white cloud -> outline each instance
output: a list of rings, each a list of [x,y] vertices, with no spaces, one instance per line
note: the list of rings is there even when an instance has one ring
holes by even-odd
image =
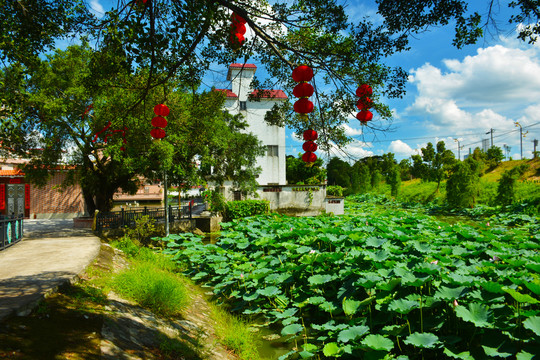
[[[101,18],[105,13],[105,11],[99,0],[91,0],[89,4],[90,10],[99,18]]]
[[[396,156],[401,157],[408,157],[416,153],[414,149],[413,149],[407,144],[400,140],[396,140],[391,142],[390,146],[388,148],[387,152],[391,152],[395,154]]]
[[[357,129],[353,128],[347,124],[343,124],[342,126],[344,129],[346,135],[349,136],[356,136],[364,134],[362,129]]]

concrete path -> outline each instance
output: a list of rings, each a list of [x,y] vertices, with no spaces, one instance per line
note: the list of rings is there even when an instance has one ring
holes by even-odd
[[[24,220],[23,240],[16,244],[0,252],[0,321],[13,314],[26,315],[46,296],[57,289],[61,285],[75,280],[98,255],[101,243],[99,238],[93,235],[89,229],[73,229],[73,220]]]

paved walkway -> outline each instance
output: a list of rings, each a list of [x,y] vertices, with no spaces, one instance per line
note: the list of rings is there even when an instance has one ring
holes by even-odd
[[[92,234],[89,229],[73,229],[73,220],[24,220],[24,232],[22,241],[0,252],[0,321],[13,314],[22,315],[28,314],[45,296],[54,291],[61,285],[75,280],[98,255],[100,248],[100,239]]]

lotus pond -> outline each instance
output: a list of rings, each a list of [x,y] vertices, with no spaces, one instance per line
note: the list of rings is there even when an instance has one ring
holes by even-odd
[[[206,286],[234,312],[265,319],[284,338],[292,344],[290,351],[279,359],[313,359],[337,357],[345,359],[467,359],[516,358],[522,360],[540,357],[540,222],[538,218],[524,215],[501,215],[470,225],[440,222],[416,209],[402,209],[389,202],[380,204],[375,201],[349,202],[346,215],[296,218],[276,215],[259,216],[224,224],[217,244],[204,244],[201,238],[191,234],[169,235],[165,252],[187,265],[192,279]]]

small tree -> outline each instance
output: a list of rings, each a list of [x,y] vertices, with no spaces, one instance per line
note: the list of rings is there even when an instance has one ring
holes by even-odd
[[[401,182],[401,176],[400,169],[398,165],[393,165],[388,171],[386,178],[387,183],[390,185],[391,189],[391,194],[393,197],[397,197],[400,188]]]
[[[286,158],[286,179],[289,184],[296,184],[300,182],[307,184],[324,184],[326,177],[326,170],[323,166],[323,160],[319,157],[314,163],[307,165],[302,159],[302,154],[300,153],[297,158],[289,154]]]
[[[488,149],[486,154],[487,164],[489,168],[489,169],[493,169],[497,167],[501,163],[504,158],[504,155],[502,149],[496,146],[493,146]]]
[[[364,164],[360,164],[357,166],[358,170],[358,193],[365,193],[371,189],[371,175],[368,166]]]
[[[446,184],[446,198],[449,206],[456,209],[468,207],[473,208],[479,193],[479,181],[481,165],[478,161],[471,157],[462,162],[458,162],[454,165],[453,170]]]
[[[505,206],[510,205],[515,202],[515,185],[520,176],[522,176],[529,166],[528,164],[522,164],[504,172],[498,182],[497,195],[496,199],[498,204]]]

